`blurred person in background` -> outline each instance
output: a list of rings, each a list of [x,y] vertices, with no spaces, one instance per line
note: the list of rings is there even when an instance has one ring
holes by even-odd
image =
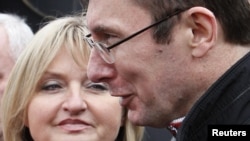
[[[10,73],[12,68],[14,65],[18,57],[24,49],[33,36],[33,32],[29,25],[26,23],[25,19],[17,15],[10,13],[0,13],[0,99],[1,99],[5,89],[8,79]],[[0,128],[0,141],[2,141],[2,129]],[[1,127],[2,122],[0,120],[0,127]],[[1,116],[1,111],[0,114]]]

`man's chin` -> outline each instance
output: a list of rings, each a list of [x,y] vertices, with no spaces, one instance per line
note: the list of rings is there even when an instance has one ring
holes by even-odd
[[[145,125],[144,120],[142,117],[143,116],[139,114],[141,113],[137,113],[139,112],[129,110],[128,113],[128,118],[131,123],[138,126],[144,126]]]

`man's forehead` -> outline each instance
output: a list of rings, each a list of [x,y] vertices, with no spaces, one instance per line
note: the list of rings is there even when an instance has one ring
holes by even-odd
[[[124,23],[121,22],[126,22],[123,24],[126,24],[130,23],[134,21],[138,18],[141,17],[145,18],[145,10],[142,9],[133,3],[127,1],[119,0],[104,0],[106,1],[98,0],[90,0],[89,3],[86,15],[87,23],[91,31],[101,31],[106,30],[113,29],[113,26],[116,26],[116,23],[122,24]],[[112,3],[112,6],[109,5]]]

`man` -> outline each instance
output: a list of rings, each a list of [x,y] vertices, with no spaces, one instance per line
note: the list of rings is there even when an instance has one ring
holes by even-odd
[[[88,6],[86,18],[91,33],[84,38],[88,41],[92,49],[88,67],[88,77],[95,82],[105,82],[109,84],[112,91],[111,95],[121,97],[121,105],[129,109],[128,114],[129,119],[135,124],[140,125],[156,127],[168,127],[176,131],[173,125],[181,125],[175,120],[179,118],[182,123],[176,138],[179,141],[198,141],[207,140],[208,134],[208,125],[229,124],[250,124],[250,78],[250,56],[249,52],[250,48],[250,6],[248,0],[211,0],[207,1],[201,0],[174,1],[168,0],[90,0]]]
[[[33,37],[33,33],[32,29],[28,26],[24,19],[15,15],[7,13],[0,13],[0,99],[1,99],[4,92],[4,90],[8,80],[8,77],[14,64],[21,52],[29,41]],[[0,127],[0,141],[2,141],[2,131]],[[1,128],[1,124],[0,122],[0,126]]]

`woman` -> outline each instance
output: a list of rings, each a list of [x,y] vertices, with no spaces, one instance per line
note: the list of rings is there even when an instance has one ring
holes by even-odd
[[[142,137],[142,128],[131,125],[127,118],[125,109],[120,106],[118,98],[110,96],[109,89],[107,85],[103,83],[92,83],[87,79],[86,70],[89,55],[90,51],[83,39],[84,36],[88,33],[83,23],[83,17],[64,17],[51,22],[41,29],[35,36],[24,52],[18,60],[11,74],[10,79],[3,97],[2,113],[4,140],[7,141],[97,141],[139,141]]]

